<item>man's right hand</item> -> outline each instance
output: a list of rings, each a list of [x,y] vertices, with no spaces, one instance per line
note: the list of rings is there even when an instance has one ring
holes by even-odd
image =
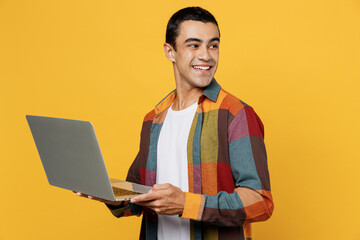
[[[99,201],[108,205],[114,206],[114,207],[122,205],[124,203],[121,201],[112,201],[96,197],[84,194],[80,192],[78,192],[72,191],[75,193],[79,196],[82,197],[94,200]]]

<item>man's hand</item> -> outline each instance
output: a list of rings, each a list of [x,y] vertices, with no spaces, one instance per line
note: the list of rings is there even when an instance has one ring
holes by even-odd
[[[155,184],[151,190],[147,194],[143,194],[130,199],[131,203],[135,203],[149,208],[156,212],[157,214],[166,215],[175,215],[182,214],[184,209],[185,201],[185,193],[181,189],[170,184]]]
[[[123,204],[123,202],[121,201],[112,201],[100,198],[99,198],[92,196],[81,193],[82,192],[78,192],[72,191],[75,193],[79,196],[86,198],[95,200],[99,201],[108,205],[114,206],[115,208],[115,206],[119,206]]]

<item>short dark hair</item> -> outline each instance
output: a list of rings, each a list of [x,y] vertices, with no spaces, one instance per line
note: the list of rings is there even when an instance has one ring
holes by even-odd
[[[204,9],[200,7],[188,7],[180,10],[173,14],[169,21],[167,25],[166,34],[166,43],[167,43],[173,46],[173,47],[176,52],[176,38],[178,37],[179,33],[179,27],[181,23],[187,20],[200,21],[204,23],[206,23],[210,22],[216,24],[219,30],[218,24],[215,18],[211,13]]]

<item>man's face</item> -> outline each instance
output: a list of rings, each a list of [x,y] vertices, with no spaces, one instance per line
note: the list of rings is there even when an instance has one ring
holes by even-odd
[[[217,68],[219,56],[219,31],[217,26],[212,22],[205,23],[198,21],[187,20],[181,23],[179,29],[179,34],[176,40],[176,45],[177,51],[173,50],[172,53],[176,82],[187,89],[196,88],[202,88],[208,86],[214,76]]]

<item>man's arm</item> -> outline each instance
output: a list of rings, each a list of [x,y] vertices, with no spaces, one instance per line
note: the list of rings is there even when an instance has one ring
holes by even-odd
[[[154,114],[154,110],[147,114],[144,118],[142,126],[140,141],[140,148],[138,153],[132,164],[129,169],[126,180],[127,181],[139,184],[145,184],[144,178],[142,182],[140,169],[146,169],[146,162],[147,156],[149,149],[148,143],[150,140],[150,134],[152,123],[152,117]],[[117,217],[128,216],[134,215],[139,216],[143,213],[143,207],[139,205],[131,203],[127,201],[124,205],[119,207],[115,206],[107,205],[112,214]]]
[[[130,208],[128,204],[128,201],[112,201],[96,197],[84,194],[80,192],[73,192],[75,193],[79,196],[101,202],[105,204],[113,214],[114,216],[119,217],[123,216],[132,215],[128,213]]]
[[[134,197],[130,201],[131,203],[135,203],[142,206],[150,208],[158,214],[165,215],[178,215],[182,214],[184,209],[186,194],[179,188],[170,184],[155,184],[149,193]]]
[[[221,192],[214,196],[204,195],[198,195],[187,193],[187,199],[191,204],[185,204],[183,217],[212,223],[227,226],[232,226],[250,222],[263,221],[267,219],[272,215],[273,209],[273,205],[272,196],[270,190],[270,182],[267,163],[267,159],[264,141],[264,131],[262,122],[251,107],[246,106],[238,112],[228,128],[228,136],[230,164],[236,187],[233,193]]]

